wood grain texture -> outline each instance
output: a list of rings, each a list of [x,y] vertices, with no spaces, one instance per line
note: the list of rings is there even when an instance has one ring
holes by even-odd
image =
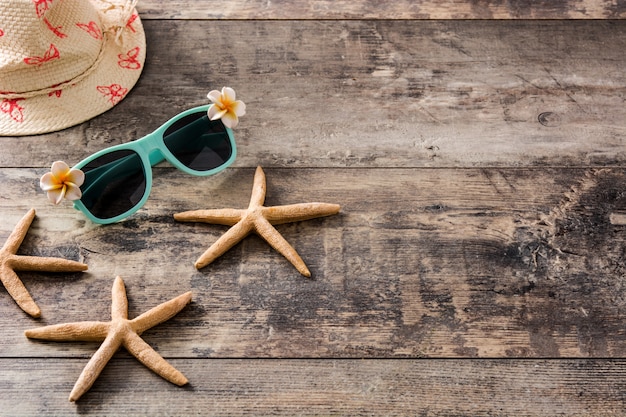
[[[19,275],[43,312],[37,321],[22,312],[0,287],[0,416],[76,415],[365,416],[622,416],[626,407],[626,260],[626,105],[626,4],[620,0],[486,1],[275,0],[225,1],[139,1],[148,43],[145,69],[135,89],[114,109],[77,127],[38,137],[0,138],[0,242],[31,206],[38,214],[18,254],[67,258],[89,264],[88,272],[66,274],[23,272]],[[129,220],[109,226],[93,226],[68,204],[52,208],[38,187],[38,179],[57,158],[73,164],[97,150],[143,136],[183,109],[206,103],[206,92],[228,84],[249,107],[235,133],[239,154],[234,165],[219,175],[201,179],[180,173],[164,163],[154,169],[154,190],[145,207]],[[66,398],[98,343],[30,341],[23,330],[62,322],[106,319],[110,313],[110,287],[118,274],[126,281],[130,318],[189,290],[194,301],[172,319],[143,333],[146,342],[190,379],[190,385],[180,389],[152,373],[123,350],[115,354],[96,383],[76,405]],[[176,223],[172,213],[197,209],[247,206],[255,166],[266,170],[269,205],[316,201],[341,204],[341,214],[277,227],[309,266],[314,278],[306,279],[262,240],[252,235],[203,270],[193,268],[194,260],[227,229],[223,226]]]
[[[265,169],[268,183],[267,205],[324,200],[342,205],[340,215],[276,227],[301,255],[313,273],[313,280],[304,279],[287,261],[256,236],[250,236],[208,267],[198,271],[192,266],[196,258],[226,230],[226,226],[174,222],[172,213],[195,208],[247,207],[254,169],[230,169],[218,176],[200,180],[171,169],[157,169],[153,193],[146,207],[125,222],[103,227],[92,225],[70,207],[47,207],[44,195],[34,189],[21,195],[20,202],[3,200],[1,210],[17,218],[20,204],[43,206],[22,251],[49,254],[64,251],[69,258],[82,260],[89,265],[88,273],[59,276],[23,273],[24,281],[43,311],[40,325],[108,317],[109,291],[114,276],[121,275],[128,287],[130,318],[185,291],[192,291],[194,302],[174,319],[146,332],[146,342],[160,346],[171,357],[393,358],[398,357],[621,357],[626,355],[624,254],[626,245],[624,225],[616,224],[614,214],[626,212],[626,173],[621,169],[588,170],[584,169]],[[94,351],[92,344],[44,344],[27,341],[20,330],[33,325],[5,293],[0,309],[0,324],[5,334],[0,341],[0,356],[86,356]],[[4,177],[1,182],[24,190],[43,170],[4,170],[13,173],[13,182]]]
[[[626,363],[622,360],[565,360],[557,361],[535,360],[487,360],[479,361],[453,360],[328,360],[206,360],[178,359],[171,362],[190,376],[190,384],[182,389],[168,383],[124,355],[116,355],[104,370],[99,380],[80,402],[73,404],[67,401],[66,394],[83,365],[83,360],[1,360],[0,390],[8,395],[0,396],[0,414],[16,417],[57,415],[202,416],[411,416],[419,415],[432,416],[599,416],[622,415],[626,401]]]
[[[620,0],[560,0],[542,1],[520,0],[513,1],[491,0],[455,0],[451,1],[423,0],[414,1],[405,0],[271,0],[233,1],[199,0],[192,1],[178,0],[170,0],[166,2],[155,0],[143,0],[137,5],[143,19],[296,19],[314,20],[335,19],[366,19],[370,20],[389,19],[620,19],[626,17],[626,4]]]
[[[235,133],[239,151],[235,166],[336,167],[604,166],[622,165],[626,159],[623,136],[626,132],[626,54],[626,21],[480,21],[420,21],[156,21],[146,21],[148,48],[145,72],[127,98],[112,110],[78,127],[47,135],[21,138],[0,138],[0,167],[47,167],[59,157],[71,164],[102,148],[145,135],[182,110],[207,102],[206,92],[230,84],[249,107]]]

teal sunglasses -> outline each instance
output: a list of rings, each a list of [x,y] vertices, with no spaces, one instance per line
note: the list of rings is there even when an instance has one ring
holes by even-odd
[[[74,168],[84,172],[85,180],[81,187],[82,197],[74,202],[74,207],[84,213],[91,221],[101,224],[107,224],[119,221],[138,211],[147,201],[152,185],[152,167],[165,159],[178,169],[191,175],[206,176],[218,173],[233,163],[236,156],[236,148],[232,130],[228,128],[219,120],[212,121],[208,117],[207,112],[211,104],[190,109],[174,117],[153,132],[137,140],[102,150],[79,162]]]

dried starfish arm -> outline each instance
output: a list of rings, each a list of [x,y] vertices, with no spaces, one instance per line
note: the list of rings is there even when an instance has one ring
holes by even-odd
[[[141,334],[146,330],[168,320],[180,312],[185,306],[191,302],[192,296],[192,292],[186,292],[171,300],[161,304],[147,311],[130,321],[130,325],[137,334]]]
[[[8,293],[16,302],[20,308],[33,317],[37,318],[41,316],[41,311],[15,272],[8,265],[4,264],[0,270],[0,277]]]
[[[16,270],[21,271],[34,271],[57,272],[78,272],[87,270],[88,266],[80,262],[60,258],[31,256],[13,255],[7,260],[7,264],[11,266]]]
[[[340,210],[340,205],[327,203],[320,203],[315,202],[311,203],[304,203],[276,206],[262,208],[265,216],[270,223],[275,225],[280,224],[313,219],[337,214]]]
[[[110,322],[87,321],[83,322],[67,323],[52,325],[31,329],[25,331],[25,336],[32,339],[36,339],[54,341],[104,341],[110,329]]]
[[[261,206],[264,204],[266,193],[266,177],[264,172],[260,166],[257,166],[254,177],[253,181],[253,185],[249,207],[251,208]]]
[[[123,281],[120,276],[116,276],[112,289],[112,295],[111,316],[113,320],[117,320],[121,319],[124,320],[128,318],[128,303],[125,286]]]
[[[312,275],[301,258],[296,251],[270,223],[266,218],[259,216],[254,223],[256,232],[262,236],[274,249],[280,253],[292,263],[300,273],[306,277],[310,277]]]
[[[17,224],[12,232],[7,239],[2,249],[8,251],[12,253],[16,253],[19,247],[23,241],[31,224],[35,217],[35,209],[31,208],[22,218]]]
[[[244,237],[250,233],[253,229],[253,223],[246,221],[241,221],[232,227],[217,240],[196,260],[195,267],[198,269],[205,267],[234,246]]]
[[[70,394],[69,399],[71,401],[77,401],[83,394],[89,390],[115,352],[118,350],[122,343],[122,334],[118,332],[111,332],[105,339],[100,347],[86,365],[74,386]]]
[[[27,313],[34,317],[40,317],[41,311],[15,272],[16,271],[75,272],[88,270],[87,265],[79,262],[58,258],[29,256],[17,255],[17,251],[22,243],[35,216],[35,209],[30,209],[22,218],[15,227],[0,250],[0,282],[6,287],[8,292],[20,307]]]
[[[157,374],[169,381],[179,386],[187,384],[188,382],[187,378],[170,364],[135,333],[131,333],[126,335],[123,343],[126,349],[143,364]]]
[[[179,221],[186,222],[200,222],[212,224],[218,224],[230,226],[234,225],[241,220],[246,211],[237,209],[213,209],[211,210],[197,210],[178,213],[174,214],[174,218]]]

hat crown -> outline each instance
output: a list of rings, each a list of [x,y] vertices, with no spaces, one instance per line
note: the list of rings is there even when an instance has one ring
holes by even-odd
[[[0,5],[0,92],[20,94],[34,92],[70,82],[84,73],[96,62],[104,44],[100,14],[90,1],[80,0],[1,0]]]
[[[63,129],[85,121],[106,111],[119,103],[134,86],[143,70],[146,42],[142,23],[136,8],[137,0],[0,0],[0,136],[39,134]]]

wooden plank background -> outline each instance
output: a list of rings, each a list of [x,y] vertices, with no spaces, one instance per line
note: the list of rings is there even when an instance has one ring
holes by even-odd
[[[149,45],[145,70],[136,88],[114,109],[80,126],[47,135],[0,138],[0,241],[4,241],[23,214],[33,206],[39,213],[19,253],[82,260],[90,271],[77,274],[19,273],[43,312],[37,321],[21,312],[3,289],[0,293],[0,415],[390,415],[467,416],[624,415],[626,247],[626,105],[626,21],[620,20],[626,8],[621,2],[420,2],[265,2],[153,1],[139,2]],[[101,148],[141,137],[181,110],[206,102],[206,91],[230,84],[249,107],[235,133],[239,154],[233,166],[215,177],[196,179],[163,164],[154,168],[154,188],[145,208],[127,221],[108,226],[93,226],[67,204],[51,207],[38,187],[38,179],[57,158],[72,164]],[[173,319],[144,333],[147,342],[188,376],[191,385],[181,389],[160,379],[123,351],[116,354],[90,392],[75,405],[67,401],[69,391],[97,344],[35,342],[23,337],[24,329],[67,321],[108,319],[111,287],[115,275],[121,275],[127,284],[130,317],[191,289],[194,302]],[[341,204],[340,215],[277,227],[310,267],[314,278],[308,281],[258,237],[251,236],[206,268],[196,271],[192,262],[225,231],[226,227],[174,222],[172,213],[195,209],[247,206],[255,166],[263,166],[268,180],[267,205],[320,201]]]
[[[238,166],[340,167],[579,166],[618,166],[626,157],[622,142],[626,119],[624,58],[620,52],[626,49],[626,28],[623,21],[447,21],[197,21],[145,21],[149,42],[146,69],[136,89],[116,110],[77,128],[42,136],[3,139],[6,149],[0,156],[0,167],[47,167],[62,147],[67,161],[78,161],[106,145],[120,143],[147,133],[180,111],[207,101],[205,91],[225,85],[235,85],[240,96],[246,100],[249,111],[237,130]]]
[[[377,0],[248,0],[244,2],[208,0],[172,0],[165,2],[157,0],[143,0],[138,7],[144,18],[167,19],[238,19],[249,20],[268,19],[272,20],[281,19],[308,19],[312,20],[335,19],[375,20],[384,19],[572,19],[620,19],[626,17],[626,3],[622,0],[559,0],[543,1],[521,0],[453,0],[449,1],[427,0],[397,0],[391,1]]]
[[[624,361],[572,360],[485,360],[481,361],[455,360],[397,360],[375,361],[353,360],[290,360],[270,359],[250,361],[233,359],[208,361],[188,360],[172,360],[173,364],[185,373],[196,377],[187,388],[179,388],[155,377],[146,369],[121,354],[108,365],[85,399],[72,407],[67,406],[66,395],[74,382],[58,379],[54,375],[79,374],[85,361],[67,359],[61,363],[48,360],[0,360],[4,375],[15,382],[12,386],[0,385],[6,395],[0,397],[0,405],[7,415],[46,415],[52,410],[62,410],[67,415],[72,408],[77,415],[185,415],[220,416],[279,415],[294,416],[303,415],[396,416],[415,415],[494,416],[509,415],[594,416],[621,415],[616,403],[624,400],[626,368]],[[45,389],[40,389],[41,379],[49,382]],[[151,380],[150,385],[141,381]]]

